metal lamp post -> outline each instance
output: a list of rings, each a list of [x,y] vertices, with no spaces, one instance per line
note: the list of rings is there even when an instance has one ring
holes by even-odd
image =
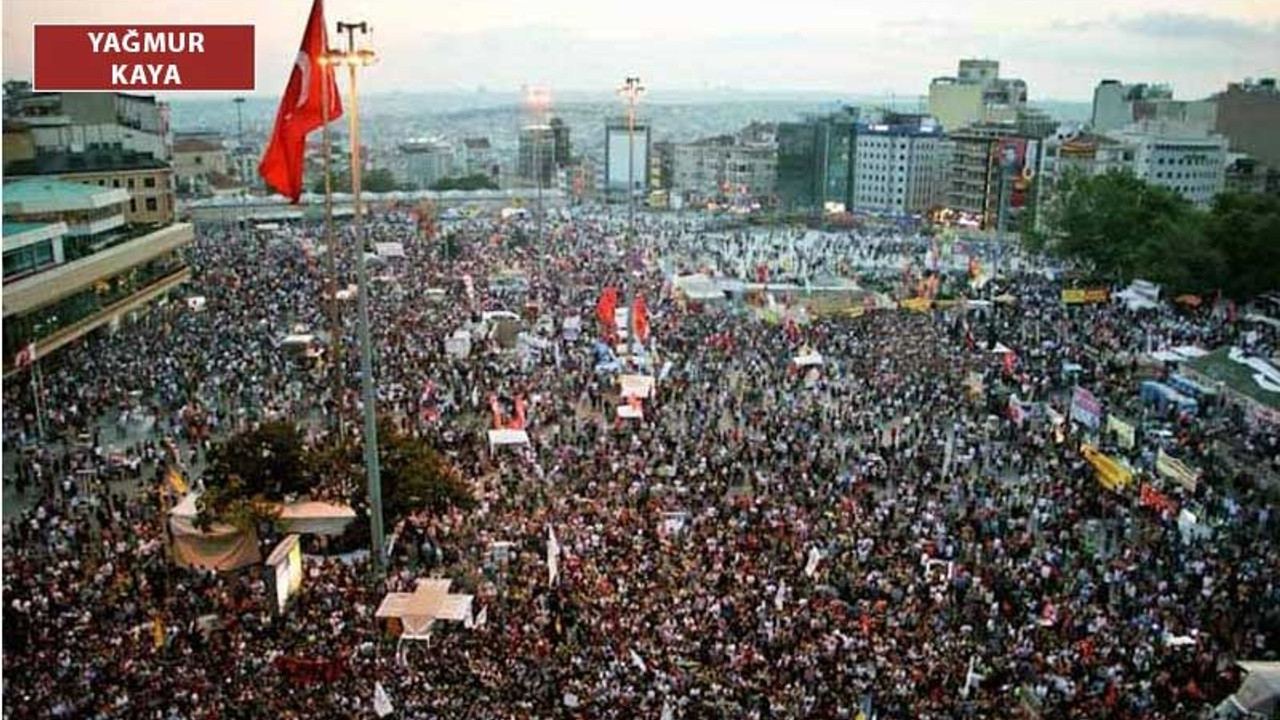
[[[372,345],[369,326],[369,284],[364,242],[362,215],[357,67],[371,65],[376,57],[372,50],[355,48],[355,33],[366,34],[369,30],[367,22],[351,23],[337,22],[337,32],[347,34],[347,51],[331,51],[325,55],[328,63],[348,66],[350,87],[349,95],[350,161],[353,201],[358,291],[358,329],[361,357],[361,380],[364,411],[364,451],[370,503],[372,552],[375,570],[379,576],[385,573],[386,562],[378,448],[378,438],[372,360]]]
[[[543,200],[543,177],[544,167],[542,151],[543,131],[546,111],[550,104],[549,94],[545,90],[537,88],[531,88],[526,93],[525,102],[533,121],[533,162],[536,181],[536,201],[537,205],[536,232],[537,242],[542,242],[544,209]]]
[[[625,98],[628,106],[628,182],[628,233],[634,239],[635,234],[634,221],[635,206],[634,151],[635,104],[644,90],[639,77],[627,77],[618,91],[619,95]]]

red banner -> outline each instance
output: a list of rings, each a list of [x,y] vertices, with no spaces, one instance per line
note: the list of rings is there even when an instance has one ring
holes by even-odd
[[[1179,510],[1179,506],[1177,502],[1147,483],[1143,483],[1140,488],[1140,504],[1151,508],[1162,515],[1175,516]]]
[[[34,89],[38,91],[108,90],[112,91],[255,90],[254,57],[255,28],[251,25],[35,25],[34,30]]]

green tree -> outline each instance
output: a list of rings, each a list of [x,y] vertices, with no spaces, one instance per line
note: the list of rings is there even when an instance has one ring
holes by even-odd
[[[237,494],[250,497],[260,495],[272,500],[280,500],[287,494],[306,492],[312,485],[312,478],[304,458],[304,443],[298,428],[291,422],[267,422],[255,429],[233,435],[210,452],[206,484],[210,486],[229,485],[234,478],[242,484]]]
[[[1280,289],[1280,196],[1227,193],[1218,196],[1204,224],[1204,232],[1208,243],[1222,254],[1224,261],[1221,288],[1226,295],[1238,300],[1244,300],[1272,290]]]
[[[408,189],[407,186],[397,183],[394,176],[390,170],[383,168],[375,168],[361,174],[361,184],[362,192],[372,192],[377,193]],[[351,177],[349,173],[335,173],[330,171],[333,192],[351,192]],[[311,192],[318,194],[324,194],[324,177],[321,173],[311,186]]]
[[[444,178],[429,187],[432,191],[463,190],[467,191],[478,190],[497,190],[499,186],[485,174],[479,173],[460,177]]]
[[[1203,250],[1188,237],[1197,221],[1195,209],[1184,199],[1167,189],[1147,184],[1129,172],[1112,172],[1097,176],[1069,173],[1060,181],[1055,198],[1045,210],[1045,221],[1053,240],[1047,247],[1057,254],[1091,264],[1098,275],[1119,282],[1158,273],[1180,277],[1188,268],[1169,268],[1170,263],[1190,264],[1175,252],[1177,248]]]

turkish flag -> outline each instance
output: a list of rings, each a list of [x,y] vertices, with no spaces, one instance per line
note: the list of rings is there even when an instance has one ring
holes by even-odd
[[[643,295],[638,295],[633,302],[632,314],[633,328],[635,336],[642,343],[646,342],[649,335],[649,320],[647,314],[647,306]]]
[[[597,316],[605,328],[605,332],[611,334],[615,325],[615,313],[618,301],[618,291],[614,286],[609,286],[604,288],[596,308]]]
[[[314,0],[301,45],[279,107],[271,140],[259,165],[259,173],[268,185],[296,204],[303,190],[304,159],[307,135],[323,125],[324,111],[321,97],[327,97],[329,121],[341,117],[342,109],[332,65],[321,65],[319,61],[328,48],[322,0]]]

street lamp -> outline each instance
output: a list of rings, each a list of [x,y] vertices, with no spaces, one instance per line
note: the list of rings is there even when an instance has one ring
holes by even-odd
[[[531,129],[533,137],[534,173],[536,177],[536,200],[537,204],[536,233],[538,242],[542,241],[544,208],[543,205],[543,175],[545,168],[542,152],[542,143],[546,118],[545,114],[550,105],[550,94],[543,88],[527,88],[525,93],[524,102],[532,121]]]
[[[372,49],[356,49],[355,38],[357,31],[362,35],[369,33],[368,23],[337,22],[337,32],[347,34],[347,51],[327,51],[323,57],[325,64],[344,65],[349,69],[350,97],[349,107],[350,163],[353,201],[358,291],[358,323],[361,358],[361,379],[364,410],[364,450],[370,502],[372,553],[375,571],[380,575],[385,573],[384,535],[377,428],[371,342],[369,324],[368,274],[365,253],[362,218],[357,68],[372,64],[376,57]]]
[[[628,162],[628,233],[634,239],[635,186],[634,177],[634,142],[635,108],[636,103],[645,89],[642,85],[639,77],[627,77],[623,85],[619,87],[618,94],[626,100],[628,107],[628,149],[629,153]]]
[[[1007,216],[1008,215],[1011,181],[1010,177],[1015,166],[1017,157],[1014,147],[1006,146],[1001,149],[998,159],[1000,166],[1000,190],[997,223],[996,252],[996,261],[992,276],[998,276],[1004,248]]]

